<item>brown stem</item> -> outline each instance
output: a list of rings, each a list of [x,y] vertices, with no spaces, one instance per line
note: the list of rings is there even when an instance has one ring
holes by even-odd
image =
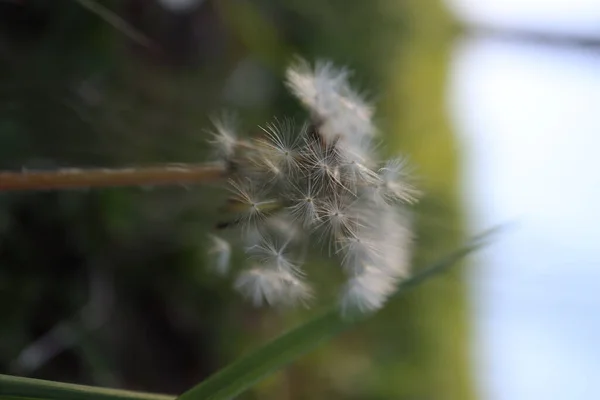
[[[178,164],[152,167],[139,167],[115,169],[60,169],[53,171],[0,172],[0,192],[13,190],[26,191],[87,188],[96,187],[141,186],[174,185],[208,183],[220,181],[228,174],[224,166],[216,164]]]

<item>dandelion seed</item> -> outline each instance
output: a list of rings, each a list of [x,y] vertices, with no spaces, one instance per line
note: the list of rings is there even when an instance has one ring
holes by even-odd
[[[240,222],[248,224],[257,222],[259,220],[264,220],[268,214],[279,207],[279,202],[274,199],[263,199],[256,188],[250,181],[240,182],[230,179],[229,182],[233,196],[229,201],[231,210],[239,212],[240,218]]]
[[[305,232],[302,228],[292,221],[288,214],[282,213],[276,213],[262,220],[257,221],[258,223],[249,225],[243,233],[243,241],[245,249],[249,249],[259,245],[266,240],[272,240],[269,238],[276,238],[282,242],[288,243],[290,247],[299,243],[306,239]]]
[[[231,246],[228,242],[221,238],[217,236],[213,235],[209,235],[209,240],[212,242],[208,250],[208,254],[213,258],[213,268],[218,274],[223,275],[227,273],[229,269],[231,254]]]
[[[312,182],[313,186],[319,191],[335,191],[337,187],[344,188],[343,184],[341,180],[339,157],[334,146],[329,146],[314,142],[308,144],[304,153],[305,163],[304,169],[307,176]]]
[[[311,226],[319,220],[317,207],[318,195],[318,191],[313,186],[311,179],[309,177],[306,184],[306,189],[301,189],[295,185],[293,193],[290,197],[290,202],[291,204],[288,208],[289,212],[293,219],[298,221],[305,227]]]
[[[275,305],[293,306],[299,303],[306,304],[312,297],[312,291],[309,286],[297,277],[286,271],[262,266],[260,267],[255,267],[241,273],[236,280],[235,287],[243,295],[251,300],[255,306],[260,306],[264,304]]]
[[[305,231],[295,222],[291,216],[286,213],[281,213],[268,218],[265,224],[265,229],[271,237],[283,238],[281,240],[290,243],[305,240]]]
[[[379,309],[391,294],[395,291],[397,280],[390,276],[374,268],[367,267],[362,273],[351,278],[346,285],[342,294],[341,301],[342,309],[344,313],[352,312],[353,310],[357,310],[361,312],[369,312]]]
[[[290,275],[286,276],[288,277],[283,278],[284,286],[287,295],[284,299],[285,305],[290,306],[294,306],[297,304],[301,304],[307,306],[309,302],[313,299],[313,292],[309,285],[308,285],[302,280],[297,277]]]
[[[321,123],[320,127],[328,144],[337,139],[341,136],[348,140],[354,140],[363,136],[372,136],[375,130],[371,122],[372,113],[372,107],[367,104],[358,93],[352,90],[347,81],[350,73],[347,69],[337,68],[330,63],[321,61],[316,63],[313,69],[306,61],[300,60],[289,68],[287,72],[287,85],[296,96],[316,117]]]
[[[379,170],[379,175],[382,183],[379,186],[379,195],[388,202],[400,201],[410,204],[415,203],[419,193],[409,182],[409,174],[407,170],[407,161],[397,158],[386,162],[385,166]]]
[[[351,188],[353,193],[356,193],[357,188],[363,186],[376,186],[380,184],[380,177],[365,165],[355,160],[353,160],[343,164],[343,171],[344,177],[343,181],[347,182],[346,186]]]
[[[321,203],[319,208],[320,222],[317,226],[323,228],[325,233],[331,237],[333,243],[337,244],[341,238],[353,235],[360,224],[358,216],[347,202],[340,197],[337,196],[333,198],[325,200]]]
[[[331,110],[332,104],[330,104],[333,98],[337,97],[337,93],[341,87],[346,85],[348,71],[344,69],[338,69],[328,62],[317,62],[314,70],[309,63],[304,60],[299,59],[296,63],[289,67],[286,73],[287,85],[295,96],[306,106],[312,111],[319,115],[327,115]]]
[[[381,208],[377,219],[379,226],[378,236],[380,237],[379,242],[381,246],[381,263],[378,264],[380,269],[386,273],[393,276],[402,278],[408,275],[410,267],[410,248],[412,241],[412,236],[410,230],[408,229],[409,223],[395,208],[390,206]]]
[[[337,253],[342,254],[342,264],[346,270],[352,274],[357,274],[363,271],[367,265],[374,265],[381,264],[384,260],[385,255],[382,243],[380,238],[364,229],[359,228],[355,234],[339,239],[339,243]]]
[[[250,159],[251,165],[251,169],[247,172],[258,180],[266,180],[265,185],[267,187],[271,186],[280,182],[286,182],[287,177],[283,170],[274,162],[269,158],[261,154],[258,154]]]
[[[250,299],[255,306],[260,306],[266,303],[272,305],[279,303],[285,298],[285,286],[282,277],[283,272],[263,267],[255,267],[241,273],[236,280],[235,285],[236,289],[246,297]]]
[[[302,275],[302,272],[298,263],[292,261],[288,246],[289,242],[286,242],[280,245],[276,244],[273,240],[264,238],[260,243],[248,249],[248,252],[252,254],[261,264],[267,264],[276,266],[277,269],[282,270],[295,275]]]
[[[293,174],[299,170],[299,164],[298,160],[301,144],[307,128],[303,127],[299,132],[295,131],[291,120],[285,120],[284,122],[276,121],[262,128],[266,135],[265,139],[258,139],[261,154],[279,169],[289,174]]]
[[[226,160],[230,160],[233,156],[235,154],[236,146],[238,142],[236,131],[236,122],[233,116],[225,114],[221,119],[213,119],[212,121],[216,131],[209,131],[213,138],[208,142],[213,145],[217,153],[217,156]]]

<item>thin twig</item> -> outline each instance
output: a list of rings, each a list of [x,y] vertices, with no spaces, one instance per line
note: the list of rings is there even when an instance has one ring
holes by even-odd
[[[132,40],[137,43],[148,48],[152,48],[155,47],[152,40],[129,24],[129,23],[106,7],[93,0],[74,0],[83,7],[101,18],[116,29],[123,33]]]
[[[53,171],[40,171],[0,172],[0,191],[27,191],[44,190],[97,188],[101,187],[179,185],[217,182],[223,179],[227,173],[226,168],[219,164],[179,164],[151,167],[141,167],[114,169],[60,169]]]

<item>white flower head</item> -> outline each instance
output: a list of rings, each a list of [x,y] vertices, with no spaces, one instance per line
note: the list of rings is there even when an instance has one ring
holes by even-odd
[[[298,61],[287,70],[287,86],[309,112],[311,121],[296,129],[290,119],[264,125],[260,136],[245,141],[238,139],[228,125],[216,124],[217,130],[213,140],[226,160],[235,157],[229,186],[232,193],[227,209],[235,215],[234,223],[222,225],[229,228],[241,227],[242,241],[254,266],[242,271],[236,279],[235,287],[256,305],[283,305],[306,304],[314,295],[307,282],[307,272],[300,267],[313,241],[329,249],[328,255],[336,258],[348,276],[341,298],[342,309],[364,312],[379,309],[394,291],[398,281],[406,277],[409,265],[411,237],[407,222],[397,208],[415,202],[418,193],[408,181],[406,162],[400,159],[388,161],[379,171],[374,142],[373,108],[349,84],[350,71],[327,62],[317,62],[314,67],[303,61]],[[212,253],[219,255],[218,260],[223,261],[227,253],[223,244],[215,239]]]

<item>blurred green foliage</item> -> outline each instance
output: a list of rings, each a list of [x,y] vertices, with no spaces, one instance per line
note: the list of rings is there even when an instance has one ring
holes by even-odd
[[[199,1],[188,12],[172,13],[153,0],[101,1],[154,43],[144,47],[74,1],[0,2],[0,167],[4,169],[129,165],[163,162],[203,161],[209,157],[205,142],[210,116],[224,108],[236,110],[248,131],[276,116],[302,114],[281,83],[283,68],[296,54],[309,59],[326,58],[354,69],[353,81],[378,105],[386,155],[402,152],[411,156],[426,195],[416,212],[416,259],[421,264],[455,248],[463,238],[456,183],[458,155],[443,109],[446,61],[451,23],[438,1],[348,0],[245,0]],[[230,285],[205,271],[205,237],[218,218],[215,211],[224,194],[216,188],[135,188],[56,193],[3,193],[0,198],[0,372],[100,385],[112,385],[148,391],[181,392],[225,364],[308,315],[311,311],[288,314],[251,308],[232,292]],[[473,397],[469,366],[467,311],[464,288],[459,272],[392,302],[374,319],[267,380],[244,398],[279,399],[468,399]],[[67,348],[46,362],[18,359],[20,352],[49,332],[50,344]]]

